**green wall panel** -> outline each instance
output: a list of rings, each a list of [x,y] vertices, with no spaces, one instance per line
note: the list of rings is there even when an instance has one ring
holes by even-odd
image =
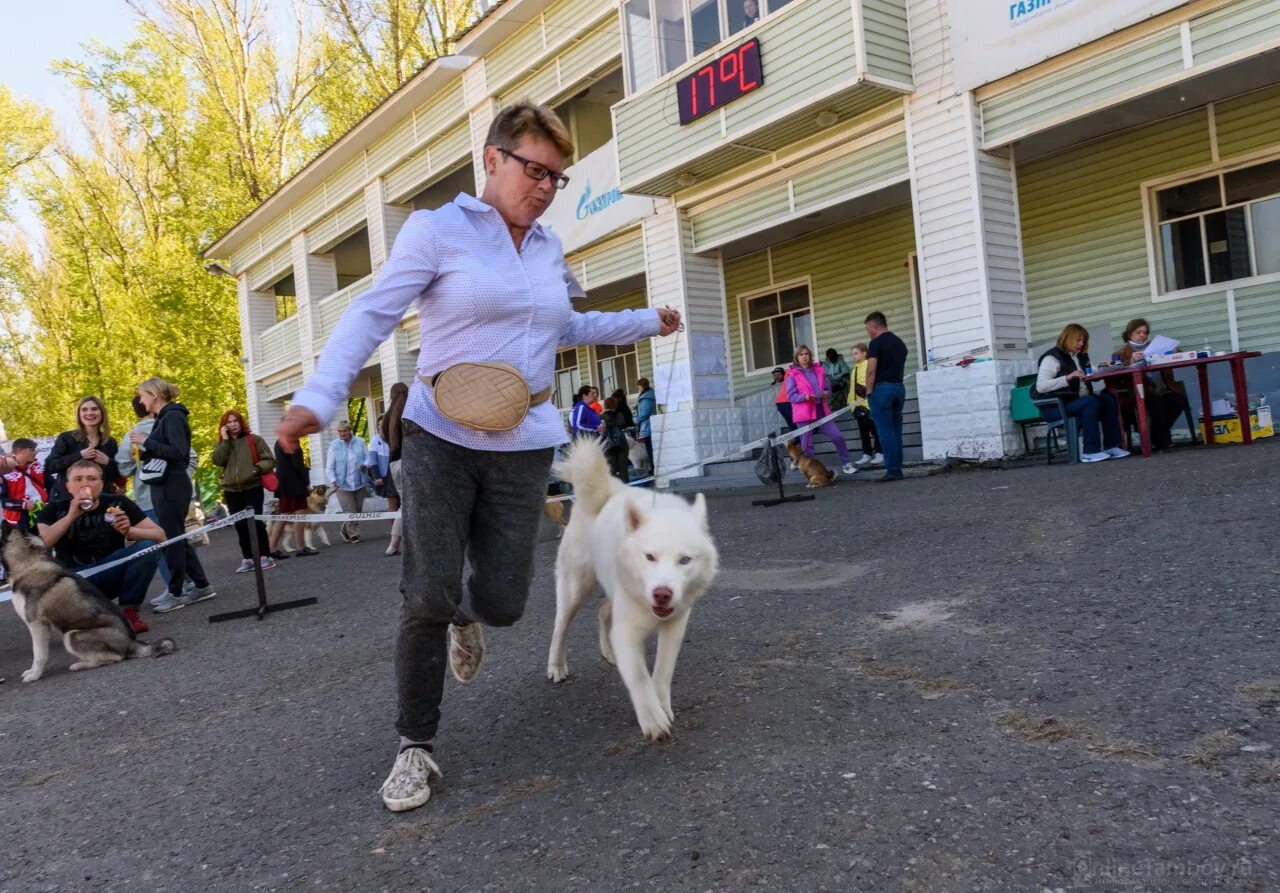
[[[818,352],[834,347],[848,359],[852,344],[867,340],[862,322],[870,311],[880,310],[888,316],[892,330],[904,339],[911,352],[910,369],[917,368],[918,351],[907,258],[915,246],[911,206],[904,205],[814,233],[726,263],[725,272],[731,361],[735,392],[743,396],[767,385],[768,374],[747,375],[744,370],[741,296],[805,277],[810,277]],[[909,397],[915,394],[914,378],[908,384]],[[773,274],[772,283],[769,274],[771,257]]]
[[[1140,316],[1151,320],[1154,330],[1199,348],[1207,336],[1216,350],[1231,347],[1226,291],[1152,302],[1141,183],[1211,164],[1208,114],[1201,109],[1018,166],[1017,170],[1032,342],[1051,340],[1066,323],[1111,324],[1116,339],[1127,320]],[[1258,136],[1274,128],[1275,90],[1251,94],[1217,106],[1221,158],[1269,145]],[[1280,349],[1280,285],[1260,285],[1235,291],[1240,345],[1263,350]],[[1273,133],[1270,144],[1280,150],[1280,133]],[[1109,347],[1093,346],[1095,357],[1109,352]]]
[[[1220,155],[1225,158],[1248,153],[1272,147],[1280,147],[1280,86],[1276,86],[1227,101],[1215,104],[1215,117]]]

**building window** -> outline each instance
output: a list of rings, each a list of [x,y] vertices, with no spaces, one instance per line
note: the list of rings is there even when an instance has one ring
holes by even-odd
[[[673,71],[695,56],[707,51],[756,22],[761,18],[786,6],[792,0],[627,0],[623,4],[624,32],[626,39],[626,63],[630,93],[637,92],[664,75]]]
[[[600,397],[601,403],[620,388],[628,395],[636,391],[636,383],[639,377],[637,345],[633,344],[621,346],[602,345],[595,348]]]
[[[576,394],[581,384],[581,378],[577,363],[577,349],[567,349],[558,351],[556,355],[555,381],[555,390],[553,396],[553,402],[559,409],[567,411],[572,408]]]
[[[765,371],[792,363],[796,346],[803,344],[814,347],[813,321],[809,285],[801,284],[765,294],[744,297],[742,301],[746,348],[744,352],[748,373]]]
[[[292,272],[271,286],[275,299],[275,317],[277,322],[281,322],[297,314],[296,283]]]
[[[1171,292],[1280,272],[1280,158],[1156,190],[1154,198],[1163,292]]]

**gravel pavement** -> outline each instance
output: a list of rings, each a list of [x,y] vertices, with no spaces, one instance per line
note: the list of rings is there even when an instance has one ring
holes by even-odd
[[[584,610],[570,638],[570,680],[556,687],[543,678],[553,613],[554,541],[542,541],[528,615],[515,628],[487,631],[489,658],[475,685],[448,684],[437,754],[446,778],[425,808],[399,815],[383,810],[377,791],[395,753],[392,645],[398,605],[398,561],[384,556],[387,524],[365,524],[362,544],[341,544],[267,572],[272,599],[317,596],[319,604],[267,617],[209,625],[207,615],[253,604],[252,576],[235,576],[234,534],[220,531],[203,554],[220,594],[214,601],[148,620],[180,645],[177,655],[75,674],[58,648],[43,681],[20,682],[31,655],[25,627],[0,604],[0,692],[0,890],[522,890],[546,891],[681,890],[1280,890],[1277,819],[1280,814],[1280,568],[1276,556],[1278,442],[1070,466],[961,470],[887,486],[842,482],[808,503],[753,509],[757,489],[709,498],[724,572],[695,611],[675,679],[676,738],[663,746],[643,742],[618,676],[594,651],[594,612]]]

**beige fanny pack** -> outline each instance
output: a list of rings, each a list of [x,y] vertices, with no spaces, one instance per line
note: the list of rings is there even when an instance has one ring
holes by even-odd
[[[551,386],[532,395],[525,377],[514,367],[504,362],[467,362],[453,365],[432,377],[418,376],[422,382],[432,388],[436,408],[447,418],[474,430],[490,432],[503,432],[517,427],[524,419],[531,408],[548,400],[553,392]]]

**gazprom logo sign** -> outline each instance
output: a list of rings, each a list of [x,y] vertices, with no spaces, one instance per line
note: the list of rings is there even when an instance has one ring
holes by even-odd
[[[602,212],[611,206],[622,201],[623,195],[617,187],[594,197],[589,179],[585,184],[577,205],[576,218],[580,221],[584,221],[594,215]]]
[[[1009,22],[1014,23],[1020,23],[1045,12],[1053,5],[1054,0],[1017,0],[1008,4]]]
[[[653,213],[654,205],[652,198],[625,194],[619,191],[615,141],[610,140],[566,170],[571,182],[543,215],[540,222],[558,235],[566,252],[572,252],[632,225]]]

